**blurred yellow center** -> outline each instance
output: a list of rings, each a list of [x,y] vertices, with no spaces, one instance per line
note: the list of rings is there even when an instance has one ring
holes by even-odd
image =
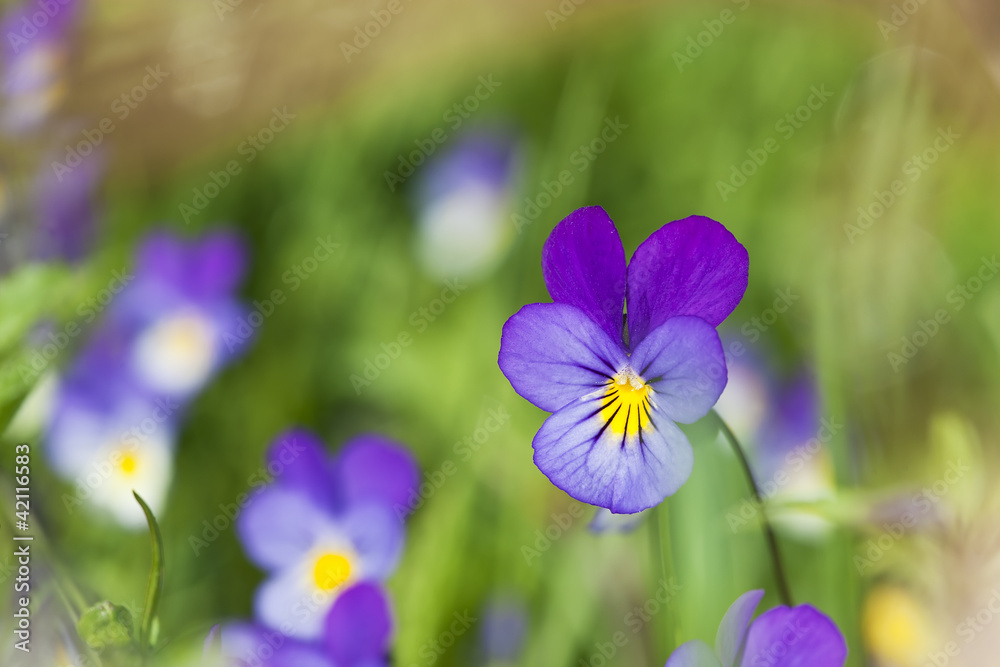
[[[318,589],[325,591],[331,591],[348,579],[351,569],[349,560],[341,554],[327,553],[317,558],[313,571],[314,581]]]
[[[643,378],[627,367],[618,373],[608,382],[600,417],[612,432],[618,434],[636,435],[643,428],[647,428],[649,424],[649,397],[652,391]]]
[[[206,355],[211,348],[212,341],[210,333],[201,319],[195,316],[186,315],[173,318],[165,326],[165,341],[173,353],[186,358],[200,358]]]
[[[869,594],[864,607],[862,618],[863,634],[870,651],[882,661],[903,666],[917,666],[926,652],[929,632],[928,623],[918,602],[904,589],[888,586],[881,586],[876,588]]]
[[[119,466],[122,472],[127,475],[131,475],[135,473],[137,468],[137,460],[133,454],[125,454],[121,460]]]

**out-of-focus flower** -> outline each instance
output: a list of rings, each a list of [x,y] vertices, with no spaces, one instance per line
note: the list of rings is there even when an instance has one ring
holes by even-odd
[[[480,647],[486,665],[516,663],[523,647],[528,629],[528,613],[523,603],[516,599],[508,597],[499,597],[491,600],[483,612],[479,636]]]
[[[57,0],[51,3],[23,2],[8,12],[0,23],[0,32],[4,36],[2,54],[3,61],[2,88],[4,102],[0,123],[5,131],[12,133],[30,132],[42,125],[62,101],[66,92],[66,68],[69,58],[71,34],[81,14],[82,2],[78,0]]]
[[[245,347],[249,336],[239,330],[246,310],[233,294],[243,275],[246,258],[245,248],[237,236],[226,232],[211,233],[196,241],[185,241],[163,232],[150,235],[139,249],[132,283],[116,299],[109,310],[109,325],[131,342],[126,363],[139,385],[152,394],[184,399],[201,389],[222,365]]]
[[[922,667],[930,651],[934,646],[934,633],[923,606],[906,588],[898,585],[880,584],[870,591],[865,600],[861,622],[863,636],[868,650],[880,665],[896,667]]]
[[[73,261],[81,259],[88,251],[95,232],[98,209],[95,201],[97,189],[104,171],[103,158],[96,151],[83,158],[80,164],[57,174],[46,162],[36,180],[36,213],[38,222],[37,247],[36,256],[46,261],[55,258]]]
[[[740,343],[743,353],[737,356],[728,351],[733,349],[726,336],[722,336],[724,347],[727,351],[726,357],[728,374],[728,382],[715,407],[716,411],[725,421],[742,443],[754,442],[771,407],[771,380],[763,362],[757,354]]]
[[[276,482],[258,494],[237,520],[238,533],[249,558],[270,575],[258,590],[255,601],[256,616],[262,623],[292,638],[311,639],[322,634],[325,615],[339,595],[354,583],[385,580],[395,569],[404,539],[403,519],[392,508],[405,506],[407,497],[418,484],[418,470],[412,457],[403,446],[376,435],[362,435],[347,443],[335,457],[328,457],[320,440],[303,430],[294,430],[279,437],[268,451],[269,469],[282,470]]]
[[[418,185],[418,255],[425,271],[438,278],[474,278],[489,272],[499,263],[513,241],[513,230],[506,219],[519,165],[515,140],[510,133],[478,131],[462,136],[458,142],[425,167]]]
[[[381,586],[370,582],[363,582],[346,589],[336,600],[322,619],[319,636],[312,641],[304,641],[292,638],[285,633],[251,624],[235,624],[224,627],[221,632],[221,651],[225,664],[237,667],[382,667],[389,665],[388,656],[393,630],[393,623],[388,595]]]
[[[739,303],[747,286],[749,258],[745,249],[722,224],[696,215],[664,225],[638,247],[628,267],[616,227],[602,207],[580,208],[558,224],[546,242],[543,253],[543,274],[554,303],[530,304],[511,317],[503,327],[499,364],[515,391],[541,409],[552,412],[533,440],[535,464],[554,484],[576,499],[621,513],[634,513],[656,505],[678,490],[692,472],[693,448],[676,423],[693,423],[709,412],[726,385],[726,365],[716,328]],[[623,312],[628,299],[627,340],[623,335]]]
[[[751,621],[752,617],[764,594],[761,589],[747,592],[736,600],[724,616],[717,633],[714,650],[701,640],[690,641],[677,648],[667,661],[666,667],[755,667],[762,664],[771,667],[841,667],[846,663],[847,651],[846,642],[836,625],[825,615],[810,605],[801,605],[791,608],[784,606],[775,607]]]
[[[64,505],[71,514],[80,505],[89,505],[108,511],[121,525],[134,529],[146,527],[145,515],[132,496],[133,489],[141,495],[155,514],[163,509],[172,476],[177,403],[136,392],[120,374],[113,359],[94,347],[80,358],[59,387],[54,410],[45,434],[45,449],[49,462],[58,474],[73,483],[73,490],[63,496]]]

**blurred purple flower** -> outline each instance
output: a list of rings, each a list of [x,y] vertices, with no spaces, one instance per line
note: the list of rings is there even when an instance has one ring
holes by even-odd
[[[82,14],[82,0],[53,0],[49,2],[24,2],[8,11],[0,23],[3,39],[2,55],[3,61],[1,81],[4,103],[0,124],[9,133],[31,132],[42,125],[66,94],[66,68],[69,58],[71,34]]]
[[[97,152],[93,152],[77,166],[57,175],[46,162],[36,179],[36,213],[38,221],[37,256],[43,260],[59,259],[74,261],[81,259],[88,251],[94,235],[98,209],[96,201],[97,190],[104,172],[103,157]]]
[[[516,662],[522,650],[528,629],[528,613],[523,603],[516,599],[505,597],[499,597],[491,600],[484,610],[480,627],[479,642],[486,664],[497,662]]]
[[[107,325],[129,342],[127,366],[139,384],[153,394],[185,399],[201,389],[216,371],[243,349],[249,340],[249,329],[243,321],[248,309],[233,296],[245,270],[246,251],[240,238],[229,232],[213,232],[196,241],[184,241],[168,233],[158,232],[149,236],[139,248],[132,281],[109,308]]]
[[[418,184],[418,255],[426,271],[438,278],[473,278],[494,268],[508,249],[513,238],[513,231],[506,218],[519,165],[514,135],[510,132],[492,131],[475,131],[465,135],[424,169]]]
[[[764,594],[763,590],[753,590],[738,598],[729,609],[720,624],[713,649],[700,640],[689,641],[677,648],[667,661],[666,667],[754,667],[765,664],[771,667],[841,667],[846,663],[847,647],[840,630],[828,617],[809,605],[802,605],[792,608],[781,606],[769,610],[751,622],[752,617]]]
[[[303,430],[293,430],[277,438],[267,454],[269,470],[275,471],[276,482],[256,495],[237,520],[238,535],[250,560],[270,574],[258,590],[255,601],[256,617],[265,625],[293,638],[314,639],[323,632],[324,615],[341,593],[356,582],[383,581],[394,571],[403,546],[403,521],[393,508],[403,506],[419,482],[416,462],[403,446],[377,435],[362,435],[348,442],[336,456],[328,456],[318,438]]]
[[[250,624],[233,624],[221,629],[221,651],[226,667],[387,667],[390,642],[394,630],[388,596],[381,586],[373,583],[360,583],[346,589],[335,601],[323,620],[320,634],[315,640],[308,642],[290,638],[281,632]]]
[[[638,247],[627,267],[622,244],[614,224],[602,207],[579,208],[555,227],[543,249],[543,274],[554,303],[530,304],[511,317],[503,327],[499,364],[515,391],[541,409],[552,412],[533,440],[535,464],[554,484],[578,500],[610,509],[614,513],[634,513],[656,505],[677,491],[689,477],[694,462],[691,445],[676,423],[693,423],[709,412],[726,385],[726,365],[716,328],[740,302],[747,285],[749,260],[746,250],[724,226],[709,218],[694,216],[664,225]],[[623,333],[623,312],[628,300],[627,339]]]

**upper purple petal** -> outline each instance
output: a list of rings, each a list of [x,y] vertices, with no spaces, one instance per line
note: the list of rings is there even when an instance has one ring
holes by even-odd
[[[725,387],[727,376],[724,353],[717,333],[711,325],[698,317],[676,317],[668,320],[651,332],[636,348],[630,360],[633,370],[640,374],[655,390],[659,407],[671,420],[683,423],[691,423],[706,415],[718,399]]]
[[[751,590],[738,598],[727,611],[719,626],[715,642],[715,651],[721,662],[723,667],[736,667],[738,658],[745,643],[751,619],[764,594],[764,590]]]
[[[378,503],[356,504],[341,516],[342,526],[362,564],[361,568],[365,578],[381,581],[390,576],[395,569],[403,549],[404,537],[404,527],[394,512],[384,505]]]
[[[337,599],[326,618],[324,640],[328,652],[338,667],[354,667],[382,658],[388,651],[393,626],[388,597],[380,585],[364,582],[356,585],[343,592]]]
[[[566,304],[529,304],[508,319],[503,328],[498,365],[517,393],[543,410],[553,412],[584,395],[596,390],[625,365],[627,358],[620,344],[579,308]]]
[[[775,667],[843,667],[846,661],[847,647],[843,636],[835,624],[826,616],[810,605],[801,605],[794,608],[776,607],[761,615],[750,627],[740,667],[756,667],[764,664]]]
[[[408,449],[399,443],[380,435],[366,434],[357,437],[346,443],[336,458],[336,475],[339,498],[346,505],[357,503],[381,503],[390,508],[405,507],[419,484],[419,469],[414,458]]]
[[[294,489],[307,495],[320,506],[333,509],[335,502],[334,478],[331,464],[323,443],[316,435],[304,429],[296,428],[285,432],[279,435],[268,450],[267,457],[268,470],[272,472],[276,481],[284,487]]]
[[[671,655],[667,661],[665,667],[720,667],[719,660],[708,645],[699,640],[692,640],[678,647]]]
[[[549,293],[555,302],[570,304],[580,309],[601,326],[615,342],[620,341],[622,336],[626,283],[626,264],[621,240],[613,222],[604,209],[598,206],[577,209],[555,227],[545,243],[543,251],[543,274]]]
[[[634,348],[649,333],[669,318],[684,315],[698,316],[716,327],[727,317],[741,300],[748,283],[749,256],[746,250],[722,224],[704,216],[692,216],[664,225],[638,247],[628,267],[627,303],[630,343]]]

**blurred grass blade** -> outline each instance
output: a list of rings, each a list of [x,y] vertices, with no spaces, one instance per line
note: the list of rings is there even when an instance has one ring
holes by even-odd
[[[163,546],[161,533],[156,520],[151,510],[139,494],[133,491],[134,496],[145,514],[149,527],[152,545],[152,560],[145,598],[139,639],[141,650],[145,653],[151,652],[155,641],[152,636],[156,613],[163,586],[164,578]]]

